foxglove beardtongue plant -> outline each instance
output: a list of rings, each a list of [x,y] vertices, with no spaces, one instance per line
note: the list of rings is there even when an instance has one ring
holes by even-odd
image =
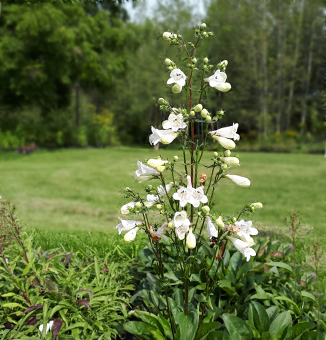
[[[238,122],[226,127],[218,122],[225,114],[222,109],[213,117],[206,103],[206,92],[212,87],[224,92],[230,90],[231,85],[226,82],[227,76],[225,70],[228,63],[225,59],[216,65],[209,64],[208,57],[201,60],[195,56],[199,41],[211,37],[213,33],[207,31],[206,23],[202,23],[195,31],[196,42],[185,42],[180,34],[165,32],[162,37],[171,44],[184,48],[186,62],[185,73],[169,58],[164,59],[169,73],[167,84],[173,84],[172,91],[179,94],[184,88],[185,103],[179,107],[172,107],[166,99],[159,97],[158,102],[161,111],[166,113],[165,120],[161,122],[162,130],[152,126],[149,141],[150,145],[169,144],[176,140],[181,143],[182,157],[174,156],[172,160],[161,157],[148,159],[145,166],[141,161],[137,161],[138,169],[135,173],[136,182],[140,183],[150,180],[157,181],[156,185],[147,185],[145,196],[130,188],[125,189],[125,196],[130,201],[121,208],[121,214],[137,214],[135,220],[121,220],[117,227],[119,234],[125,231],[124,240],[130,243],[135,239],[137,232],[144,232],[150,241],[144,257],[151,256],[151,266],[146,269],[151,281],[149,287],[159,281],[160,292],[165,295],[164,302],[166,310],[157,307],[154,311],[170,321],[170,335],[163,334],[160,338],[171,338],[176,340],[176,335],[183,331],[179,326],[183,321],[174,322],[171,313],[171,303],[183,305],[177,307],[177,314],[186,317],[190,313],[199,312],[193,322],[195,328],[182,338],[189,340],[199,340],[198,335],[204,316],[214,312],[209,302],[215,289],[220,284],[216,278],[220,271],[220,266],[226,247],[230,248],[234,246],[237,251],[244,255],[247,261],[256,254],[254,247],[255,243],[251,236],[259,234],[250,221],[239,220],[244,212],[251,213],[263,206],[260,202],[245,205],[237,218],[223,215],[220,211],[216,212],[214,207],[222,207],[216,202],[215,189],[221,180],[228,179],[245,188],[250,185],[249,179],[228,173],[229,169],[239,165],[239,159],[231,155],[231,150],[237,147],[234,141],[239,141]],[[224,152],[212,152],[211,162],[205,161],[204,152],[208,152],[213,148],[220,149],[224,147]],[[195,134],[197,124],[202,124],[204,133],[203,138]],[[204,277],[204,283],[198,292],[196,279]],[[200,81],[196,85],[193,74],[198,70]],[[194,304],[197,294],[206,295],[200,301]],[[176,291],[181,292],[177,302],[172,297]],[[215,130],[210,128],[218,123],[219,128]],[[192,299],[188,296],[192,288]]]

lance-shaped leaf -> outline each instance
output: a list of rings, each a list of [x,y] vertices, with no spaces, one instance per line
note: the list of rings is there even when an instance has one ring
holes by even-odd
[[[83,305],[89,309],[90,311],[91,309],[91,308],[87,300],[83,299],[79,300],[76,302],[79,303]]]
[[[53,340],[55,340],[57,336],[58,335],[61,328],[62,324],[63,323],[61,319],[55,319],[53,323]]]
[[[23,313],[24,314],[36,309],[44,307],[43,306],[43,304],[36,304],[38,305],[34,305],[26,309]]]

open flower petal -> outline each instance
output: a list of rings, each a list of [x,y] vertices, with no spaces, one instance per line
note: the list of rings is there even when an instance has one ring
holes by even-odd
[[[211,131],[208,133],[215,135],[217,135],[221,137],[228,138],[235,140],[239,140],[241,135],[237,134],[237,130],[239,125],[238,123],[233,123],[233,125],[231,126],[226,127],[218,129],[218,130]]]
[[[118,230],[119,235],[120,235],[122,231],[128,231],[132,229],[137,225],[141,225],[143,223],[142,221],[128,220],[124,220],[118,217],[118,218],[120,221],[120,222],[116,227]]]

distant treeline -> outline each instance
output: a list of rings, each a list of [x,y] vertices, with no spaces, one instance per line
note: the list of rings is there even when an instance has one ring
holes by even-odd
[[[202,59],[208,56],[210,63],[215,64],[225,59],[229,62],[226,73],[233,89],[229,92],[209,91],[203,102],[205,106],[212,114],[222,109],[227,113],[219,123],[221,127],[238,121],[242,137],[250,143],[275,143],[282,142],[301,143],[322,141],[324,131],[324,91],[325,75],[322,68],[325,57],[324,15],[326,8],[321,1],[307,1],[211,0],[206,10],[206,17],[199,19],[196,9],[191,7],[187,1],[175,0],[162,4],[158,1],[149,18],[145,18],[143,8],[147,2],[135,2],[137,23],[128,21],[128,14],[120,2],[74,4],[48,3],[30,5],[2,4],[0,27],[0,149],[77,146],[102,146],[116,144],[147,144],[151,125],[161,129],[162,114],[157,104],[157,98],[163,97],[175,106],[181,106],[183,94],[173,94],[166,84],[169,74],[163,59],[170,58],[185,72],[187,68],[182,50],[171,48],[162,38],[162,32],[169,31],[182,34],[186,42],[194,40],[193,27],[202,21],[206,22],[208,29],[214,32],[214,37],[202,43],[198,60],[198,78],[202,65]],[[196,134],[199,139],[203,128],[198,124]]]

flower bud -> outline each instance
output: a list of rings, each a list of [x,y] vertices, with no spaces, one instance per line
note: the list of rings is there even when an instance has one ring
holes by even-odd
[[[192,227],[191,229],[190,227],[189,232],[186,239],[186,244],[189,250],[190,249],[194,249],[196,246],[196,240],[195,236],[192,232]]]
[[[174,226],[173,222],[169,222],[168,224],[168,228],[173,229],[174,227]]]
[[[202,23],[200,27],[202,30],[206,28],[206,24],[204,23]]]
[[[165,59],[165,63],[167,66],[171,66],[169,65],[173,64],[172,60],[168,58]]]
[[[174,156],[174,160],[177,161],[178,161],[178,156]]]
[[[190,113],[190,117],[194,117],[195,115],[195,111],[191,110]]]
[[[124,241],[128,243],[133,241],[135,239],[137,231],[139,230],[139,227],[137,227],[131,230],[127,233],[124,236]]]
[[[168,102],[163,98],[159,98],[158,101],[159,104],[162,105],[168,105]]]
[[[250,204],[251,207],[255,209],[261,209],[263,206],[264,205],[260,202],[257,202]]]
[[[200,104],[198,104],[192,109],[196,112],[200,112],[202,110],[203,106]]]
[[[156,205],[156,207],[159,211],[162,207],[161,204],[157,204],[159,205]]]
[[[201,116],[204,118],[206,118],[208,114],[208,111],[205,109],[204,108],[201,112]]]
[[[168,69],[169,70],[171,71],[175,68],[173,66],[169,66]]]
[[[209,60],[208,59],[206,56],[203,60],[205,64],[207,64]]]
[[[224,153],[225,157],[229,157],[231,155],[231,151],[230,150],[226,150]]]
[[[182,90],[182,86],[178,85],[180,84],[175,84],[172,88],[172,92],[175,93],[180,93]]]
[[[214,152],[214,157],[218,157],[218,152]]]
[[[211,116],[207,116],[206,119],[207,122],[210,122],[211,120]]]
[[[157,166],[156,169],[157,171],[162,172],[165,170],[165,166]]]
[[[231,89],[231,85],[228,83],[224,83],[225,87],[224,89],[221,85],[216,86],[215,89],[216,89],[222,92],[227,92]]]
[[[170,40],[172,34],[169,32],[164,32],[163,34],[163,38],[166,40]]]
[[[211,211],[210,210],[209,206],[206,205],[202,207],[202,211],[206,214],[207,214]]]
[[[229,149],[233,149],[237,146],[236,145],[233,140],[227,138],[221,137],[217,135],[213,135],[212,137],[216,140],[226,149],[231,150]]]
[[[197,63],[197,59],[195,58],[193,58],[192,61],[193,64],[196,64]]]
[[[203,37],[206,37],[204,38],[208,37],[208,33],[207,32],[203,32]]]
[[[228,64],[228,61],[227,60],[223,60],[223,61],[219,63],[219,66],[224,66],[225,68]]]
[[[223,163],[221,166],[222,171],[223,170],[227,170],[228,167],[227,164]]]
[[[136,208],[141,208],[142,204],[139,202],[138,201],[135,205]]]
[[[130,187],[126,187],[125,190],[125,191],[129,192],[127,191],[131,191]]]
[[[202,213],[200,212],[197,213],[198,217],[202,217]]]
[[[220,216],[216,219],[215,223],[217,226],[223,228],[224,227],[224,223],[222,219],[222,216]]]
[[[230,167],[239,165],[239,159],[236,157],[221,157],[221,161],[225,163],[226,165],[230,166]]]
[[[247,187],[250,186],[250,180],[244,177],[236,175],[226,175],[226,179],[227,178],[231,180],[236,184],[243,187]]]
[[[237,218],[236,220],[236,217],[232,217],[231,220],[232,222],[236,222]]]

